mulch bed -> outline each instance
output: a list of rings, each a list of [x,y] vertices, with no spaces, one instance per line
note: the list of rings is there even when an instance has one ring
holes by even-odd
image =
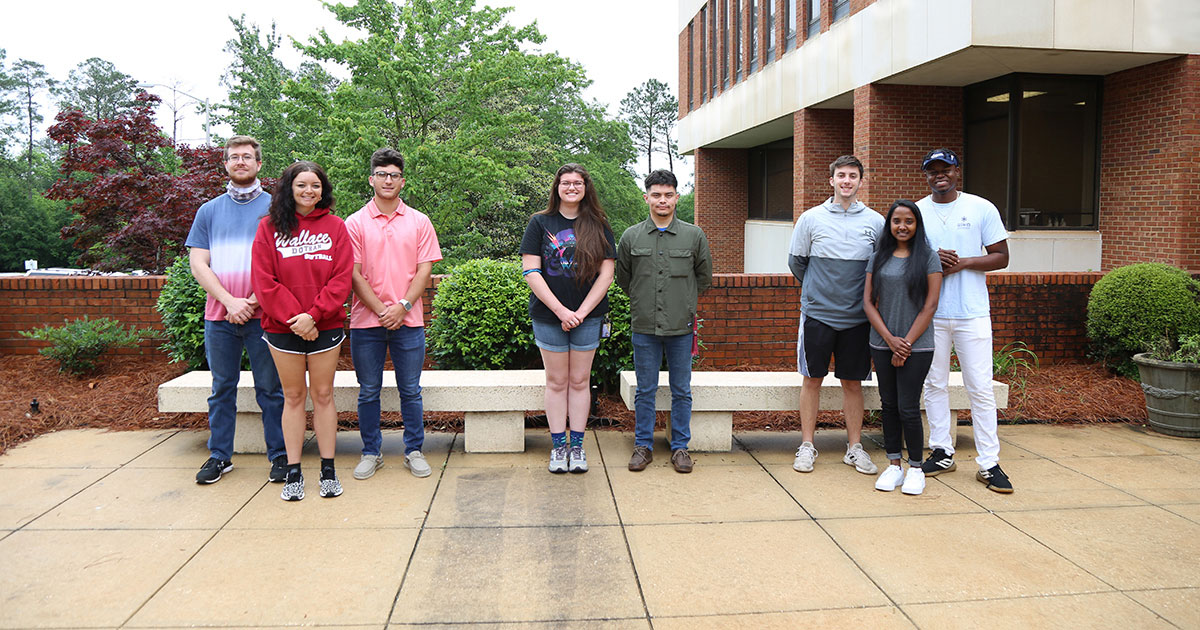
[[[62,429],[99,428],[118,430],[169,428],[207,430],[206,414],[166,414],[157,412],[157,386],[185,372],[184,367],[158,355],[109,357],[100,373],[83,379],[59,373],[55,363],[38,355],[13,355],[0,357],[0,455],[11,447],[42,434]],[[1145,401],[1138,382],[1112,375],[1099,366],[1070,364],[1043,367],[1022,380],[1000,378],[1012,386],[1009,408],[1000,412],[1001,419],[1014,422],[1080,423],[1120,421],[1142,422],[1146,417]],[[799,431],[799,414],[787,412],[735,412],[734,430]],[[634,416],[615,393],[597,397],[591,427],[632,430]],[[432,431],[461,431],[462,413],[430,412],[426,414],[426,427]],[[821,412],[820,425],[834,427],[842,425],[841,412]],[[354,410],[339,412],[339,424],[346,429],[356,428]],[[384,413],[383,422],[388,428],[402,427],[398,413]],[[787,368],[739,366],[739,370],[771,371]],[[544,416],[527,418],[529,426],[544,426]],[[352,369],[348,357],[343,356],[338,369]],[[38,399],[38,412],[31,411],[31,400]]]

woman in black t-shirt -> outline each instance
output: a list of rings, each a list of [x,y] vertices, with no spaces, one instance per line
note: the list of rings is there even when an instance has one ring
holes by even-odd
[[[555,473],[587,471],[587,462],[582,443],[590,406],[590,372],[605,315],[608,311],[607,291],[613,280],[615,255],[615,239],[589,174],[581,165],[570,163],[559,168],[550,192],[548,209],[531,216],[520,248],[525,278],[531,289],[530,310],[536,342],[541,352],[546,374],[545,406],[553,444],[550,456],[549,471]],[[571,429],[569,443],[566,433],[568,418]]]

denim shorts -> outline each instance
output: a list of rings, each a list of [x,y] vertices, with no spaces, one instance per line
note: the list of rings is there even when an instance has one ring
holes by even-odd
[[[536,319],[532,320],[536,345],[540,348],[550,352],[587,351],[596,349],[599,345],[600,334],[603,321],[603,316],[585,318],[583,322],[569,331],[563,331],[560,322],[553,323],[540,321]]]
[[[271,348],[281,352],[291,354],[314,355],[338,348],[344,339],[344,332],[342,328],[320,331],[316,340],[307,341],[293,333],[282,333],[264,332],[264,339]]]

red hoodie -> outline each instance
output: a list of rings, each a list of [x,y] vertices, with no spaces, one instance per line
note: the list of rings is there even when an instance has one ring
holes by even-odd
[[[316,208],[306,216],[297,214],[298,225],[291,239],[277,238],[269,214],[260,221],[252,247],[252,286],[263,311],[261,323],[265,331],[276,333],[290,333],[291,329],[287,322],[293,316],[306,312],[313,317],[318,330],[323,331],[343,327],[346,317],[345,303],[351,291],[353,259],[352,246],[343,220],[325,209]]]

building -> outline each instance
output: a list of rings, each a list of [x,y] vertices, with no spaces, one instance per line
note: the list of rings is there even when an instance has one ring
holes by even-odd
[[[868,168],[860,199],[880,211],[897,198],[918,199],[929,192],[919,169],[920,158],[931,148],[947,145],[964,158],[963,189],[987,197],[997,205],[1010,232],[1011,272],[1106,270],[1132,262],[1161,261],[1200,273],[1200,3],[1195,0],[679,0],[679,149],[694,156],[697,221],[711,238],[716,272],[784,273],[791,226],[801,212],[829,197],[828,164],[840,154],[856,153]]]

